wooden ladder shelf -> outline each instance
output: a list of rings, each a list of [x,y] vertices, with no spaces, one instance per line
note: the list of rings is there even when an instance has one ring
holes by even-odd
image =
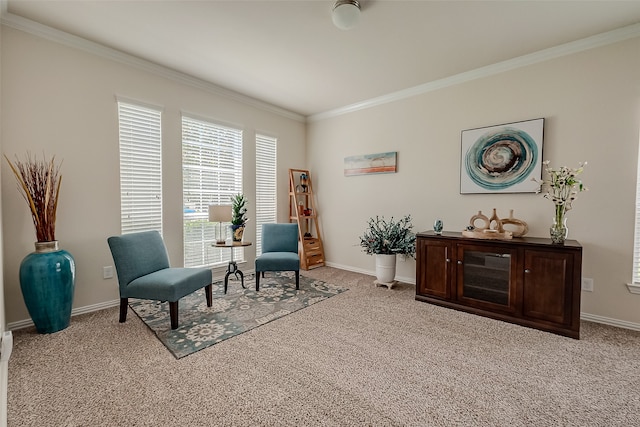
[[[308,170],[296,169],[289,169],[289,180],[290,184],[289,193],[290,204],[289,221],[297,223],[300,246],[299,252],[300,254],[301,268],[307,270],[325,265],[324,250],[318,223],[318,213],[315,203],[311,178]]]

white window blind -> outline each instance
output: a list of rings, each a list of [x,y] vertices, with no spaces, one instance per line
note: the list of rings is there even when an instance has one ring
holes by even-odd
[[[277,186],[276,169],[276,152],[277,142],[276,138],[258,134],[256,137],[256,256],[261,255],[262,229],[262,224],[277,222],[277,197],[276,190]]]
[[[633,269],[633,276],[632,274],[634,284],[640,284],[640,152],[639,154],[638,163],[638,167],[636,185],[636,208],[635,227],[634,246]]]
[[[141,231],[156,230],[162,233],[162,174],[161,151],[161,111],[137,105],[122,102],[118,102],[120,160],[121,220],[121,230],[123,234]]]
[[[209,204],[229,205],[231,196],[242,192],[242,131],[186,116],[182,116],[182,151],[183,183],[184,267],[210,266],[228,262],[231,254],[229,249],[216,248],[211,245],[215,242],[215,228],[219,224],[208,222],[208,208]],[[244,261],[244,249],[234,248],[234,261]],[[228,223],[222,225],[228,228]]]

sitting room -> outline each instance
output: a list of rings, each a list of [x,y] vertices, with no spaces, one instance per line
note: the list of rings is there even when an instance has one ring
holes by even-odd
[[[625,426],[640,425],[640,226],[638,165],[640,138],[640,1],[397,1],[393,0],[197,1],[4,1],[0,3],[1,244],[0,297],[0,426],[184,425],[273,426]]]

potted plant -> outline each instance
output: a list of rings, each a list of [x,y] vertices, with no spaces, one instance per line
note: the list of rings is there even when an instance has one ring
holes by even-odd
[[[19,273],[21,290],[29,313],[39,333],[52,333],[64,329],[69,325],[75,284],[75,261],[67,251],[59,249],[55,234],[56,215],[61,183],[60,164],[56,164],[55,157],[40,160],[28,154],[26,160],[22,161],[17,158],[13,164],[5,154],[7,161],[18,182],[18,188],[29,207],[36,233],[35,252],[28,254],[21,263]]]
[[[416,235],[412,231],[411,215],[407,215],[398,220],[394,220],[394,217],[386,221],[384,217],[377,216],[368,220],[367,229],[364,234],[360,237],[360,245],[367,254],[376,256],[376,274],[377,282],[384,284],[390,284],[394,282],[396,267],[396,259],[397,255],[401,255],[405,257],[410,257],[415,259],[416,247]]]
[[[248,220],[246,216],[247,208],[246,206],[248,202],[243,194],[238,194],[231,196],[232,208],[232,218],[231,222],[232,238],[233,241],[238,242],[242,241],[245,225]]]

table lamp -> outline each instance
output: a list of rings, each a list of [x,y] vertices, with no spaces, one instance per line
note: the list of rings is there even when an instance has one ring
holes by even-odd
[[[232,218],[232,205],[209,205],[208,209],[209,217],[209,222],[219,222],[219,232],[216,238],[216,243],[220,244],[225,243],[225,239],[222,232],[222,223],[230,222]]]

